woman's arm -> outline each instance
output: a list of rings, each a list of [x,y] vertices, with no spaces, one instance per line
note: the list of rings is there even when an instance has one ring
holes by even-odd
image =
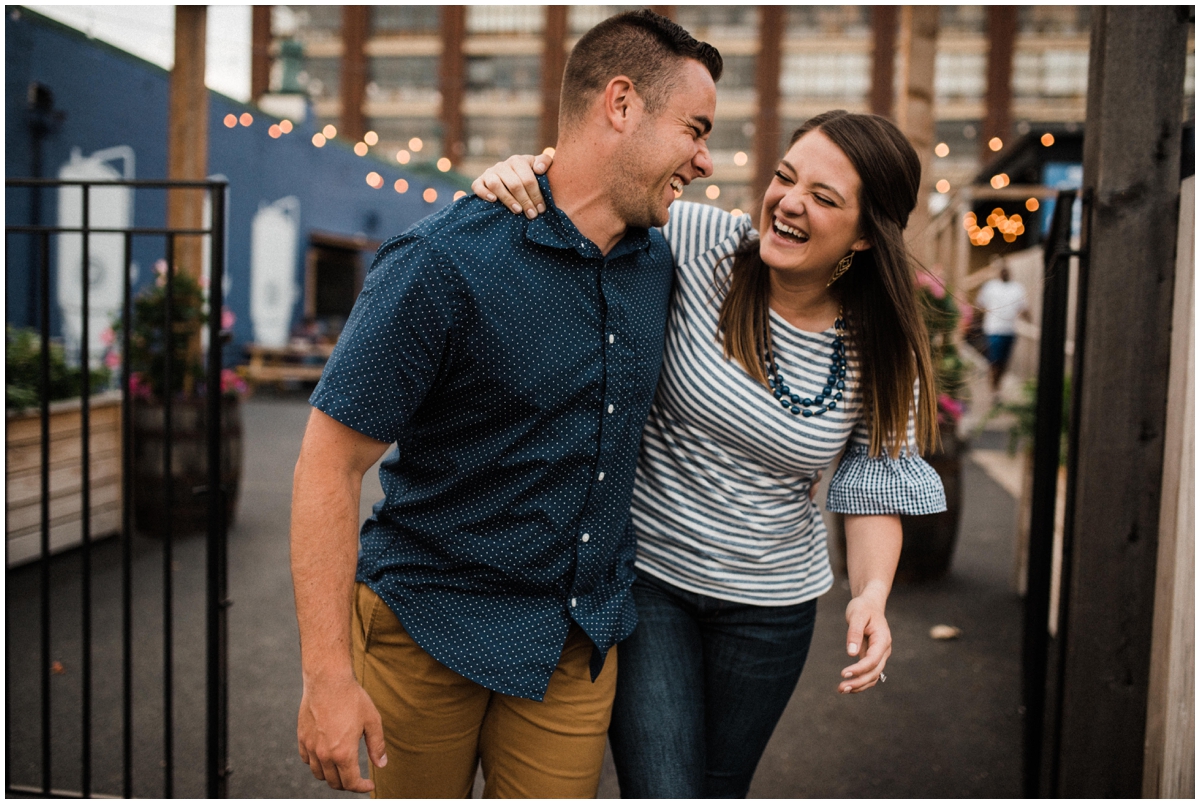
[[[498,200],[518,215],[522,210],[529,219],[535,218],[546,209],[536,177],[545,173],[553,162],[553,156],[548,154],[537,155],[513,155],[508,160],[495,164],[472,182],[472,190],[476,195],[493,202]]]
[[[885,612],[902,545],[902,533],[899,515],[846,515],[844,526],[847,550],[847,565],[853,598],[846,608],[847,632],[847,654],[861,657],[857,662],[843,669],[839,689],[840,693],[855,693],[864,691],[875,685],[881,676],[891,651],[892,639]]]

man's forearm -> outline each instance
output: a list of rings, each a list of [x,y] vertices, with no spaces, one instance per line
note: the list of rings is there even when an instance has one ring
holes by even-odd
[[[302,670],[305,680],[352,675],[350,644],[351,609],[358,543],[358,514],[361,478],[333,468],[314,457],[302,453],[294,475],[291,532],[291,562],[302,655]]]

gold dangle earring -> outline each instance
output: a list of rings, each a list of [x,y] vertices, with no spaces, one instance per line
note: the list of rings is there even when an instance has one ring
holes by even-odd
[[[847,272],[851,266],[854,255],[854,251],[852,251],[841,259],[836,266],[832,275],[826,286],[829,287]]]

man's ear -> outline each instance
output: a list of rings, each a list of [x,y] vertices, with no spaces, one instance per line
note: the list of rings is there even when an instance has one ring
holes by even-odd
[[[602,96],[602,100],[605,116],[614,130],[622,134],[630,129],[634,119],[643,107],[642,101],[628,76],[620,75],[610,80],[606,86]]]

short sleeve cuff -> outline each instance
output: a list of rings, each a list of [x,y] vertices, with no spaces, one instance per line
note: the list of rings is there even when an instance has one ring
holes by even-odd
[[[852,444],[847,450],[830,483],[826,507],[827,511],[855,515],[923,515],[946,511],[945,493],[941,480],[934,469],[917,454],[902,454],[897,459],[885,455],[871,458],[866,445]]]

